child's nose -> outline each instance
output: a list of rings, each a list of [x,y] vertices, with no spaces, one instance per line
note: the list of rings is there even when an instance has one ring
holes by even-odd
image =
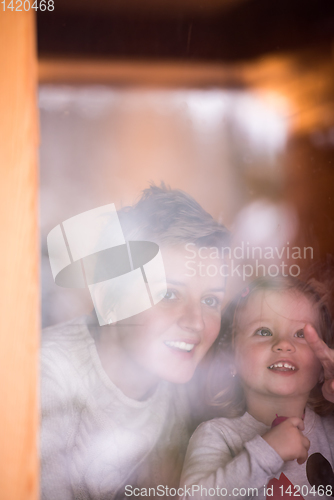
[[[280,338],[273,344],[273,348],[274,352],[293,352],[295,351],[295,347],[292,342],[288,339],[284,338]]]

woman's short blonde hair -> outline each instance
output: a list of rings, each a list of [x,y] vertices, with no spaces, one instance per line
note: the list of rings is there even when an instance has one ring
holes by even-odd
[[[118,215],[123,232],[127,240],[149,240],[161,245],[174,246],[190,242],[200,247],[204,245],[217,247],[224,246],[229,243],[230,233],[224,225],[214,220],[212,216],[202,208],[196,200],[188,194],[178,189],[172,189],[161,183],[160,187],[153,184],[142,192],[142,196],[136,204],[132,206],[125,207],[118,211]]]

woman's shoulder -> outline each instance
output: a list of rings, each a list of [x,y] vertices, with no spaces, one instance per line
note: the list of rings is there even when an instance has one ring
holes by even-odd
[[[56,344],[60,346],[63,345],[68,347],[70,343],[86,341],[89,337],[89,332],[88,328],[89,316],[83,316],[81,317],[72,319],[72,320],[44,328],[42,331],[42,348],[47,348],[51,345],[55,345]]]
[[[41,360],[45,357],[61,357],[68,358],[75,352],[89,349],[95,344],[89,332],[88,325],[89,317],[83,316],[64,323],[59,324],[46,328],[42,331],[41,346]]]
[[[95,348],[94,341],[90,335],[87,325],[87,317],[81,317],[70,321],[47,328],[42,331],[42,336],[40,356],[41,377],[42,385],[50,379],[55,379],[59,384],[63,379],[65,386],[70,386],[69,381],[80,377],[80,373],[91,369],[93,363],[92,358],[92,352]]]

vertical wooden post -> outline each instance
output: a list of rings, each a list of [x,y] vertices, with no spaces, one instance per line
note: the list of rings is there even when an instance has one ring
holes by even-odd
[[[37,379],[38,367],[39,322],[38,257],[37,208],[37,157],[38,121],[36,97],[37,83],[37,72],[34,11],[30,12],[3,11],[0,4],[0,462],[0,496],[2,500],[36,500],[38,496],[38,460],[37,441],[38,419]]]

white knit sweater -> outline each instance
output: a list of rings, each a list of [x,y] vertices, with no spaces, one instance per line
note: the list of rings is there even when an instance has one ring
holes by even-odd
[[[177,486],[189,435],[187,426],[188,416],[186,398],[182,386],[174,386],[166,382],[161,382],[153,396],[144,402],[128,398],[113,384],[103,369],[94,342],[86,325],[87,317],[44,330],[41,360],[41,484],[43,500],[88,500],[124,498],[125,485],[150,488],[159,485]]]

